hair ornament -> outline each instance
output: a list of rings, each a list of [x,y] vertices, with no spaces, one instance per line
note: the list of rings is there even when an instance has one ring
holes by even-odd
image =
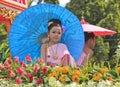
[[[48,23],[48,27],[49,26],[53,23],[55,22],[53,22],[52,21]]]

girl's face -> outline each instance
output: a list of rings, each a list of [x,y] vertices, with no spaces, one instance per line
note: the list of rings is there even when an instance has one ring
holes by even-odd
[[[91,38],[90,41],[90,47],[92,50],[95,46],[96,42],[96,38],[94,37],[95,38]]]
[[[51,42],[56,43],[59,41],[62,35],[62,30],[60,26],[55,26],[51,28],[51,29],[48,33],[49,38]]]

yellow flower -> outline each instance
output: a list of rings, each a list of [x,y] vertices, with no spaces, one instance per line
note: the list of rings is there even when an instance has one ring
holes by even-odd
[[[120,66],[116,68],[116,73],[117,71],[120,75]]]
[[[51,73],[47,76],[52,77],[53,77],[57,79],[57,77],[58,77],[56,72],[53,72]]]
[[[64,75],[60,75],[62,76],[58,79],[63,83],[65,83],[67,75],[63,74]]]
[[[80,82],[80,77],[77,75],[73,75],[72,77],[72,81],[78,83]]]
[[[109,71],[110,70],[106,67],[101,69],[101,73],[103,74]]]
[[[101,79],[102,75],[101,73],[97,72],[98,73],[94,73],[93,76],[93,80],[98,81]]]

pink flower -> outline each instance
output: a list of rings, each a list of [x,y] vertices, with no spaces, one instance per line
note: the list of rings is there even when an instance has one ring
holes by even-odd
[[[42,83],[43,82],[42,78],[38,78],[36,84],[38,85]]]
[[[43,63],[44,62],[43,59],[39,58],[37,60],[38,63]]]
[[[23,62],[20,62],[20,65],[23,67],[27,67],[27,64]]]
[[[18,68],[16,68],[16,72],[21,76],[24,76],[24,71],[22,67]]]
[[[10,77],[14,78],[15,77],[15,73],[11,70],[8,70],[8,72],[10,75]]]
[[[0,64],[0,69],[1,71],[4,67],[4,66]]]
[[[48,70],[47,66],[46,68],[45,66],[42,71],[42,74],[46,74]]]
[[[30,56],[28,55],[25,57],[27,62],[32,62],[32,60]]]
[[[22,82],[23,81],[19,78],[16,78],[15,82],[17,83],[15,84],[21,84]]]
[[[27,73],[26,76],[29,80],[31,83],[33,80],[33,76],[29,73]]]
[[[39,64],[35,64],[34,67],[34,69],[39,70],[40,68]]]
[[[5,68],[10,69],[10,64],[7,62],[4,63]]]
[[[14,58],[15,63],[18,63],[19,59],[18,55],[17,57],[16,55]]]

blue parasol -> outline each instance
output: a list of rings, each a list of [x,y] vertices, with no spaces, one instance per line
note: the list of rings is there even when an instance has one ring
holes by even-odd
[[[51,4],[38,4],[40,5],[36,5],[29,8],[20,13],[13,22],[9,33],[8,40],[9,45],[11,54],[12,54],[13,58],[16,56],[20,57],[19,58],[19,61],[25,61],[25,56],[27,55],[31,56],[32,60],[35,60],[40,57],[40,52],[41,44],[39,40],[40,37],[41,39],[41,36],[44,36],[44,33],[47,32],[47,24],[49,20],[55,18],[61,20],[62,24],[65,28],[64,32],[60,41],[62,43],[66,44],[70,53],[75,59],[77,61],[80,56],[81,53],[83,49],[84,43],[84,35],[82,27],[78,18],[72,13],[68,10],[60,6]]]

